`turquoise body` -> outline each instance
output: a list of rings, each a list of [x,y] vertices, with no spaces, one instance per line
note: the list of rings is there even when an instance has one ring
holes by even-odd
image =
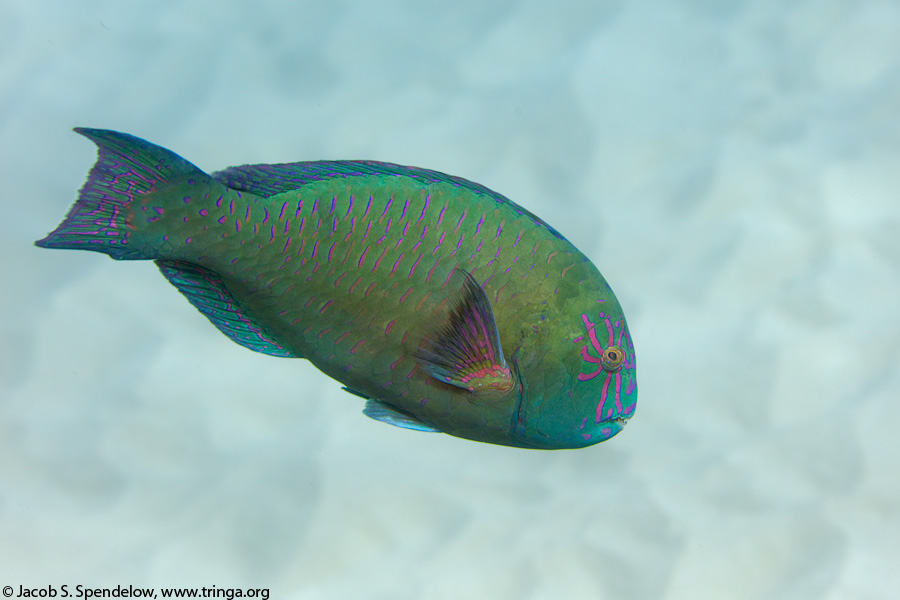
[[[584,447],[617,434],[634,412],[637,397],[634,348],[620,305],[603,277],[589,260],[550,226],[499,194],[472,182],[428,170],[364,161],[329,161],[236,167],[208,175],[175,154],[133,136],[110,131],[78,129],[99,146],[99,158],[67,219],[37,246],[97,250],[118,259],[154,259],[165,276],[224,333],[245,347],[276,356],[304,358],[367,401],[366,414],[391,424],[498,444],[545,449]]]

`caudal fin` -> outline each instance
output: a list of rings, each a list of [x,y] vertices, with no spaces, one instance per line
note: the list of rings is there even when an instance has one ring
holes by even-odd
[[[45,238],[35,242],[38,247],[89,250],[105,253],[116,259],[146,259],[157,258],[140,238],[140,230],[129,219],[133,212],[130,207],[137,197],[151,193],[163,187],[166,182],[180,176],[194,174],[200,177],[208,177],[200,169],[171,151],[134,136],[110,130],[75,128],[74,131],[92,140],[98,147],[98,158],[79,194],[78,198],[61,224]]]

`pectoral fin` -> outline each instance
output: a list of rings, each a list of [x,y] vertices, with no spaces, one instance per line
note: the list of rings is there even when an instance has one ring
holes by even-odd
[[[448,303],[449,311],[439,319],[431,335],[424,337],[415,355],[422,366],[431,376],[440,381],[474,393],[505,393],[513,387],[514,380],[503,354],[496,324],[490,304],[482,288],[468,272],[458,268],[446,285],[452,295]]]

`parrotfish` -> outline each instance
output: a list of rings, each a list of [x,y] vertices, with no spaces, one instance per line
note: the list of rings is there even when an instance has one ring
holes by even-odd
[[[304,358],[365,401],[365,415],[392,425],[516,447],[544,449],[580,448],[607,440],[618,433],[634,413],[637,397],[634,347],[622,309],[611,288],[590,260],[543,220],[487,187],[433,170],[372,161],[348,160],[246,165],[207,174],[175,153],[133,136],[109,130],[75,128],[98,146],[98,158],[65,220],[36,246],[102,252],[117,260],[154,260],[165,278],[225,335],[246,348],[277,357]]]

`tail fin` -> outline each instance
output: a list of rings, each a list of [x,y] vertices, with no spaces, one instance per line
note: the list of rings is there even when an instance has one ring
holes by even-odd
[[[209,177],[195,166],[169,150],[152,144],[140,138],[110,130],[75,128],[74,131],[92,140],[98,147],[98,158],[79,194],[78,198],[61,224],[45,238],[35,242],[37,246],[47,248],[79,249],[103,252],[115,259],[149,259],[158,257],[148,253],[145,245],[135,238],[137,231],[134,223],[129,220],[134,210],[129,208],[135,198],[153,192],[175,177],[194,174],[205,178]]]

